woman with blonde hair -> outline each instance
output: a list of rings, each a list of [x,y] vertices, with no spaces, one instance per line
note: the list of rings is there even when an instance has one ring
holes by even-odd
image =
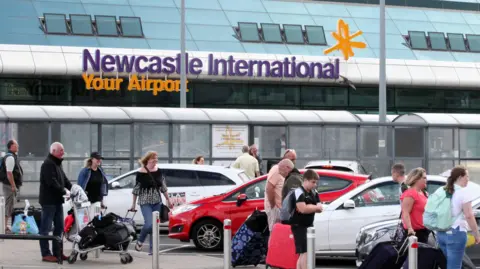
[[[167,186],[165,180],[165,178],[161,170],[157,167],[158,159],[158,154],[154,151],[149,151],[139,160],[141,167],[137,173],[136,180],[136,184],[132,192],[133,196],[133,201],[131,210],[135,210],[137,201],[138,200],[144,220],[144,224],[137,241],[135,248],[137,251],[141,251],[142,247],[147,235],[152,233],[152,214],[155,210],[160,212],[162,203],[161,192],[164,196],[168,207],[172,209],[172,205],[169,199]],[[152,255],[152,236],[150,236],[149,254]]]
[[[411,170],[406,179],[406,184],[410,187],[404,191],[400,198],[401,202],[402,220],[403,227],[407,235],[414,235],[418,238],[418,242],[427,243],[429,235],[431,231],[426,228],[423,223],[423,216],[428,195],[425,190],[427,185],[426,169],[419,167]]]
[[[90,154],[90,158],[86,159],[85,163],[85,167],[80,170],[78,177],[77,182],[82,188],[86,193],[91,204],[100,202],[102,207],[105,207],[103,199],[108,195],[108,181],[106,176],[100,166],[103,158],[98,152],[93,152]]]

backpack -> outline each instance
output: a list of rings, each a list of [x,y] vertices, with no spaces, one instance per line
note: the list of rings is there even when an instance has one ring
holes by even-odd
[[[9,156],[13,156],[13,154],[8,152],[2,157],[0,157],[0,182],[4,183],[8,183],[9,184],[8,178],[6,174],[6,169],[4,165],[5,163],[6,158]]]
[[[433,194],[429,196],[427,202],[423,216],[424,226],[429,229],[433,231],[449,231],[455,219],[452,217],[451,200],[452,195],[446,191],[445,187],[441,187],[436,190]]]
[[[281,223],[286,224],[292,224],[291,221],[293,217],[296,210],[296,201],[295,192],[297,189],[301,189],[302,193],[306,193],[302,187],[299,187],[288,192],[288,193],[285,198],[282,202],[282,207],[280,210],[280,217]],[[312,191],[314,196],[318,197],[318,194],[314,188]]]

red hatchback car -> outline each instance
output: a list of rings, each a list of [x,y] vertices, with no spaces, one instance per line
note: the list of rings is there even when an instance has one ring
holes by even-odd
[[[169,219],[169,238],[178,239],[185,242],[192,240],[197,248],[205,250],[221,249],[223,240],[223,219],[231,219],[232,223],[232,234],[235,234],[246,219],[255,209],[264,210],[264,203],[266,180],[267,176],[263,175],[244,184],[228,192],[194,201],[190,203],[178,207],[173,210]],[[320,177],[317,188],[320,198],[322,202],[329,203],[339,197],[369,180],[370,176],[330,170],[316,170]],[[303,175],[304,169],[300,171]]]

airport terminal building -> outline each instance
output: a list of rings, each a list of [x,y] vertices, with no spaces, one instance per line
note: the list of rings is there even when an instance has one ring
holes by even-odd
[[[48,123],[30,122],[28,116],[13,113],[6,107],[1,144],[11,137],[19,138],[22,158],[35,164],[30,170],[34,172],[46,152],[48,142],[59,138],[70,139],[67,148],[76,171],[88,150],[102,150],[111,164],[118,164],[126,170],[134,167],[134,160],[150,147],[161,151],[164,142],[168,154],[161,157],[171,162],[190,162],[195,155],[205,154],[207,162],[233,159],[236,153],[215,153],[211,141],[216,135],[212,125],[195,129],[194,123],[205,108],[277,110],[349,111],[353,125],[378,112],[379,54],[379,1],[365,0],[326,1],[250,0],[186,0],[187,107],[200,109],[184,123],[180,120],[165,120],[171,126],[162,130],[168,138],[156,140],[157,127],[142,129],[127,119],[120,120],[106,114],[109,110],[88,110],[88,128],[52,122],[51,115],[44,116]],[[128,107],[170,108],[179,106],[180,0],[18,0],[0,2],[2,26],[0,37],[0,104],[4,105]],[[386,16],[387,94],[387,110],[392,122],[399,115],[416,112],[476,114],[480,112],[480,5],[471,1],[387,0]],[[423,139],[419,151],[411,156],[391,156],[391,161],[413,159],[411,166],[428,165],[425,158],[431,150],[438,153],[439,163],[446,157],[445,167],[458,163],[468,163],[473,168],[480,158],[480,134],[473,123],[448,117],[446,122],[432,122],[421,117],[425,127],[445,124],[445,129],[438,127],[434,136],[426,131],[406,133]],[[278,159],[274,146],[282,133],[287,135],[287,145],[309,151],[299,156],[305,161],[314,152],[323,152],[317,158],[350,158],[346,155],[336,155],[337,149],[324,150],[325,145],[330,145],[327,132],[322,133],[322,143],[298,145],[304,134],[291,131],[286,125],[292,123],[279,111],[286,123],[254,113],[246,116],[247,120],[237,122],[248,126],[240,132],[246,143],[259,143],[264,159]],[[365,43],[366,48],[353,48],[354,55],[347,60],[341,51],[324,52],[338,43],[332,34],[338,31],[340,19],[348,25],[350,34],[361,31],[352,41]],[[362,138],[358,127],[352,134],[357,138],[349,152],[355,152],[353,159],[362,159],[365,140],[376,148],[377,138]],[[139,130],[151,137],[153,147],[141,146]],[[176,130],[188,129],[196,136],[177,139]],[[183,155],[174,153],[175,145],[182,143],[183,139],[188,142],[188,149],[179,150]],[[307,112],[304,121],[316,125]],[[314,140],[316,131],[310,128],[308,137]],[[339,132],[332,132],[331,137],[339,137]],[[443,117],[428,117],[431,121]],[[218,123],[228,124],[228,118]]]

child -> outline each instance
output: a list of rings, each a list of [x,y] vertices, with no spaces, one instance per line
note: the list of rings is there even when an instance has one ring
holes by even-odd
[[[319,178],[318,174],[312,170],[307,170],[303,176],[303,184],[295,190],[296,210],[292,218],[291,224],[296,248],[296,253],[300,255],[297,264],[297,269],[307,269],[307,228],[313,226],[315,213],[319,213],[323,210],[317,191],[316,193],[317,182]]]

